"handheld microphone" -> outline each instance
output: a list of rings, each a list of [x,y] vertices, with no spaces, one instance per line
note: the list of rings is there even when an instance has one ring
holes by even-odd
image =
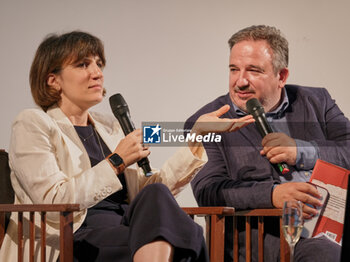
[[[128,106],[126,102],[121,94],[117,93],[109,98],[110,105],[113,113],[114,115],[118,120],[120,124],[125,135],[125,136],[135,130],[135,126],[131,120],[130,114]],[[141,167],[146,177],[151,176],[152,174],[151,169],[148,158],[147,157],[142,159],[137,162],[138,166]]]
[[[246,106],[248,113],[252,115],[255,119],[255,123],[259,132],[262,137],[266,136],[269,133],[273,133],[273,131],[266,118],[263,106],[260,103],[256,98],[251,98],[253,99],[248,100],[246,104]],[[278,163],[276,165],[281,174],[286,175],[290,170],[286,163]]]

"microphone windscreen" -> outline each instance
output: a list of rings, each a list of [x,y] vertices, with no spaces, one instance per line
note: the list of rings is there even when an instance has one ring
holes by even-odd
[[[262,108],[262,106],[259,101],[255,98],[253,98],[249,100],[246,103],[246,108],[248,112],[248,113],[252,114],[258,109]]]
[[[128,106],[122,95],[120,93],[116,93],[118,94],[113,95],[109,98],[110,106],[114,115],[117,117],[126,113],[129,112]]]

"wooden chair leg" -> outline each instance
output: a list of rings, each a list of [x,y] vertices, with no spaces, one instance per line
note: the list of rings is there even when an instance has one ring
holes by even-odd
[[[233,237],[234,246],[233,247],[233,253],[234,261],[239,261],[239,247],[238,240],[239,242],[238,225],[238,217],[234,217],[234,221],[233,228],[234,232],[232,233],[234,234]]]
[[[0,246],[1,248],[2,244],[5,234],[5,212],[0,212]]]
[[[69,212],[60,212],[60,233],[62,237],[60,239],[60,261],[63,262],[72,262],[73,260],[73,213]]]
[[[210,235],[211,233],[210,242],[210,261],[224,261],[224,253],[225,233],[225,216],[213,215],[211,215],[211,219],[210,224],[211,224]]]
[[[46,212],[41,212],[41,262],[45,262],[46,260],[46,227]]]
[[[23,234],[23,212],[18,212],[18,262],[23,262],[23,249],[24,245]]]
[[[247,216],[246,219],[246,262],[251,262],[251,229],[250,216]]]
[[[29,260],[30,262],[34,262],[34,252],[35,244],[34,246],[35,234],[35,221],[34,212],[30,212],[30,219],[29,226],[30,234],[29,232],[30,243],[29,252],[30,250],[29,256]]]
[[[280,257],[281,257],[280,261],[282,262],[286,262],[290,261],[290,253],[289,246],[286,240],[285,239],[282,228],[283,223],[282,218],[281,216],[280,219]]]
[[[263,262],[264,260],[264,218],[263,216],[259,216],[258,219],[258,260],[259,262]]]

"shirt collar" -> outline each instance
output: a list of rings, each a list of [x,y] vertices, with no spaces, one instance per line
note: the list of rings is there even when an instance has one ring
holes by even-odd
[[[271,112],[266,113],[266,117],[276,118],[276,119],[280,118],[284,116],[285,111],[289,105],[289,101],[287,93],[285,88],[283,88],[283,98],[282,102],[276,109]],[[244,116],[248,114],[235,105],[231,99],[231,101],[232,105],[235,112],[238,116]]]

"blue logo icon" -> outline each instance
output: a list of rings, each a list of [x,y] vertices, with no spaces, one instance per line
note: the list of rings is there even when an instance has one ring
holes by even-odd
[[[154,143],[161,143],[161,128],[158,123],[156,126],[144,126],[143,129],[143,143],[149,144]]]

